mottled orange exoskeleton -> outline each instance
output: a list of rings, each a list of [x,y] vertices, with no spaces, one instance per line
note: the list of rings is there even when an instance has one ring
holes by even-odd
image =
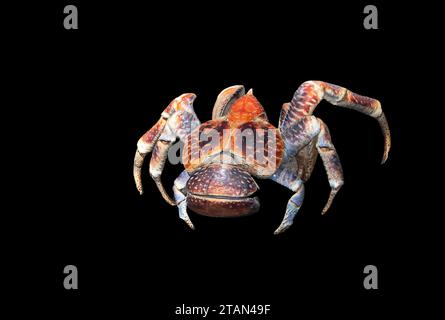
[[[295,216],[302,204],[304,196],[304,182],[309,179],[319,153],[327,173],[331,192],[322,213],[328,210],[337,192],[343,184],[343,176],[341,164],[327,127],[321,120],[312,115],[315,108],[323,98],[332,104],[356,110],[377,119],[384,136],[384,153],[382,163],[387,159],[391,141],[389,127],[378,100],[356,94],[342,87],[319,81],[306,81],[298,88],[291,101],[282,105],[278,128],[270,124],[264,109],[251,90],[246,93],[244,87],[239,85],[227,88],[219,94],[213,108],[212,120],[201,124],[194,111],[193,105],[196,95],[190,93],[181,95],[172,101],[163,112],[157,123],[139,139],[134,162],[134,176],[137,188],[142,195],[141,169],[145,156],[151,151],[150,173],[162,195],[169,204],[178,206],[179,215],[193,230],[194,227],[187,213],[187,207],[200,214],[215,217],[233,217],[251,214],[259,210],[259,200],[254,195],[258,187],[253,177],[272,180],[292,190],[294,194],[288,202],[285,215],[275,234],[282,232],[292,225]],[[182,162],[185,169],[175,181],[173,188],[175,200],[171,199],[161,183],[160,177],[168,155],[168,150],[178,138],[183,142]]]

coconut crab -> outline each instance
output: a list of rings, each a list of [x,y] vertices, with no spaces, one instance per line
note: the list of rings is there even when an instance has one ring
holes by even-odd
[[[343,173],[339,158],[326,125],[312,114],[319,102],[324,99],[334,105],[352,109],[368,115],[376,119],[380,125],[384,138],[383,164],[387,159],[391,143],[389,127],[379,101],[375,99],[359,95],[339,86],[320,81],[306,81],[296,91],[291,101],[282,105],[278,128],[270,124],[262,106],[250,89],[246,94],[243,86],[237,85],[226,88],[219,94],[213,107],[212,120],[201,124],[192,106],[197,95],[190,93],[183,94],[176,98],[166,107],[157,123],[139,139],[134,161],[134,177],[137,188],[142,195],[141,167],[147,154],[153,152],[150,163],[150,174],[164,199],[170,204],[178,207],[179,217],[185,221],[190,228],[195,229],[187,212],[187,207],[200,214],[215,217],[233,217],[251,214],[259,210],[259,200],[253,195],[258,187],[253,177],[272,180],[288,188],[294,192],[287,205],[283,220],[274,233],[279,234],[291,226],[304,198],[304,184],[310,176],[319,153],[326,171],[331,190],[322,214],[327,212],[335,196],[343,184]],[[161,175],[167,158],[168,150],[178,138],[184,143],[182,161],[185,169],[176,179],[173,186],[174,200],[168,195],[161,181]]]

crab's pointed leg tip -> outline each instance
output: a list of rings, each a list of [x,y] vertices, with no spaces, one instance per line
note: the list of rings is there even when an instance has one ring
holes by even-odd
[[[388,154],[385,154],[382,159],[381,161],[381,165],[385,164],[388,158]]]
[[[176,201],[171,198],[171,197],[166,194],[165,193],[165,198],[164,198],[167,203],[172,206],[176,206],[177,205]]]
[[[189,229],[196,230],[194,225],[193,224],[189,219],[187,222],[186,220],[187,225],[191,228]]]
[[[329,210],[331,206],[332,202],[332,199],[329,199],[327,203],[323,209],[322,210],[321,215],[324,215],[322,216],[326,215],[326,214]]]
[[[274,235],[277,235],[282,233],[286,230],[287,230],[288,227],[284,227],[281,225],[274,231]]]

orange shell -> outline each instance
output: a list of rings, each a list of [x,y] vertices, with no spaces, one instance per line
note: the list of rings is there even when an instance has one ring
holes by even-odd
[[[235,127],[243,123],[254,120],[260,118],[267,121],[267,116],[266,118],[265,112],[262,106],[255,96],[249,92],[249,93],[241,97],[233,103],[227,116],[227,119],[232,127]]]

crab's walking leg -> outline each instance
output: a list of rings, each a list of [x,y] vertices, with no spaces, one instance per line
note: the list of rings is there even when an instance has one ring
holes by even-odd
[[[318,120],[320,123],[320,132],[317,139],[316,147],[319,153],[328,176],[329,183],[331,188],[331,191],[327,203],[322,211],[322,215],[326,213],[330,207],[335,196],[343,184],[344,182],[343,177],[343,173],[341,163],[335,148],[331,140],[331,136],[327,127],[319,118]]]
[[[138,142],[135,157],[134,159],[133,174],[138,191],[143,195],[143,188],[141,174],[141,169],[146,155],[152,151],[154,147],[166,125],[168,117],[170,116],[165,110],[161,117],[156,124],[141,137]]]
[[[278,234],[284,231],[292,225],[294,218],[301,206],[304,198],[304,183],[298,175],[298,170],[293,167],[294,163],[290,161],[303,148],[316,138],[320,132],[320,123],[316,117],[312,116],[306,116],[296,122],[287,130],[282,134],[285,141],[286,149],[285,157],[281,166],[272,176],[270,179],[286,187],[295,192],[288,202],[285,215],[279,227],[275,230],[274,234]]]
[[[280,131],[283,137],[285,142],[286,152],[286,159],[290,159],[296,155],[300,150],[311,142],[315,138],[316,138],[320,131],[320,123],[315,116],[306,116],[291,124],[285,131]]]
[[[179,212],[179,217],[186,222],[189,227],[194,230],[195,228],[188,215],[187,210],[187,203],[186,186],[187,182],[190,177],[188,173],[184,170],[176,179],[173,187],[174,195]]]
[[[305,116],[311,115],[316,107],[323,98],[332,104],[352,109],[368,115],[374,118],[378,121],[384,136],[384,152],[382,162],[383,164],[387,159],[391,144],[390,132],[386,118],[383,112],[379,101],[375,99],[359,95],[352,92],[345,88],[335,85],[320,81],[306,81],[296,91],[291,102],[283,108],[280,118],[280,129],[283,133],[287,128],[300,119]]]
[[[168,151],[170,147],[174,141],[159,140],[156,144],[150,161],[150,165],[149,169],[150,175],[155,182],[162,196],[166,202],[173,206],[177,203],[172,199],[170,197],[164,188],[161,179],[161,175],[168,155]]]
[[[288,202],[286,209],[285,215],[280,225],[274,232],[275,235],[283,232],[289,228],[293,223],[294,218],[301,206],[303,202],[304,198],[304,185],[302,180],[298,178],[295,172],[286,168],[282,169],[279,169],[270,179],[286,187],[295,192]]]
[[[176,205],[176,202],[169,197],[162,184],[161,180],[161,176],[168,154],[169,147],[178,139],[184,141],[194,128],[201,125],[193,109],[193,105],[196,95],[189,93],[180,96],[173,100],[163,112],[160,120],[148,131],[139,139],[134,160],[134,177],[137,188],[142,195],[143,191],[141,177],[141,168],[147,154],[153,150],[153,154],[150,163],[150,173],[163,197],[170,205]]]

